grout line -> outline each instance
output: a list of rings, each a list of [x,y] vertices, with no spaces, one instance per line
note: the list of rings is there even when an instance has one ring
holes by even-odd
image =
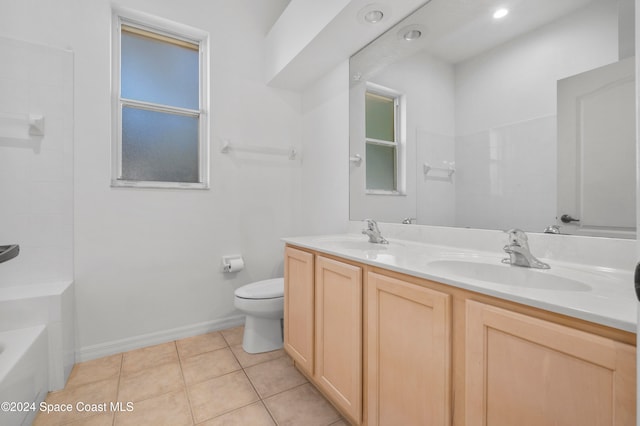
[[[276,396],[295,389],[299,388],[308,384],[310,384],[311,383],[307,381],[307,382],[297,385],[288,389],[283,390],[268,396],[264,399],[269,399]]]
[[[261,399],[260,402],[276,426],[280,425],[279,424],[275,417],[271,412],[264,401],[264,400]]]
[[[262,401],[262,399],[263,399],[261,395],[254,384],[251,379],[246,372],[244,368],[243,367],[242,371],[245,376],[256,394],[259,400]]]
[[[261,399],[261,402],[263,406],[273,421],[276,426],[280,425],[279,424],[275,416],[271,411],[265,401]]]
[[[116,402],[119,400],[120,386],[121,381],[123,373],[124,363],[124,353],[120,353],[120,366],[118,374],[117,384],[116,391]],[[112,426],[116,426],[116,413],[112,413]]]
[[[187,386],[186,380],[184,376],[182,361],[182,357],[181,357],[177,347],[177,341],[174,341],[176,352],[178,356],[178,363],[183,384],[183,389],[186,396],[190,414],[191,416],[191,421],[194,426],[195,424],[195,416],[193,412],[193,409]]]
[[[133,405],[140,403],[156,398],[181,391],[185,392],[187,397],[187,401],[189,405],[189,408],[192,419],[192,424],[194,424],[194,417],[191,409],[191,405],[186,387],[186,384],[182,370],[182,367],[179,356],[177,362],[180,373],[182,380],[182,388],[178,389],[169,390],[163,393],[157,394],[141,399],[134,401],[129,401],[135,404]],[[140,372],[161,366],[172,364],[172,363],[176,361],[169,361],[149,367],[137,370],[129,374],[131,375],[136,374]],[[119,379],[116,401],[118,400],[120,391],[120,382],[124,377],[124,352],[123,355],[121,369],[121,376],[120,374]],[[176,341],[163,343],[163,345],[170,343],[174,343],[174,350],[177,351],[177,346],[175,342]],[[115,426],[115,413],[113,422]]]

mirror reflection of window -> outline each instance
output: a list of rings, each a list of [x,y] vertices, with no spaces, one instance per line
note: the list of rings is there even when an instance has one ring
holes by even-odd
[[[399,132],[398,126],[399,106],[399,96],[396,92],[379,87],[368,87],[365,96],[366,146],[366,190],[373,192],[385,192],[394,193],[398,191],[398,175],[400,171],[398,165],[398,154]]]

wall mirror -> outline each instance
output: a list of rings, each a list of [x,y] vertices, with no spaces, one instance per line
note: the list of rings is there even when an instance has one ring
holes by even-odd
[[[636,224],[635,59],[634,0],[432,0],[350,58],[350,218],[355,221],[370,217],[383,222],[410,222],[419,224],[487,229],[521,228],[529,232],[541,232],[556,224],[562,233],[635,239]]]

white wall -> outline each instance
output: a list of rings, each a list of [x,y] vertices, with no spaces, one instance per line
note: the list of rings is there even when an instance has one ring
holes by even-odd
[[[580,11],[531,32],[517,39],[456,66],[456,225],[461,226],[493,229],[504,227],[504,223],[530,231],[540,232],[548,225],[556,223],[556,86],[557,80],[607,64],[618,61],[618,11],[616,2],[595,2]]]
[[[73,49],[75,60],[74,78],[75,116],[75,273],[78,320],[78,345],[81,360],[224,326],[243,320],[233,308],[233,291],[243,283],[282,275],[282,236],[294,234],[293,208],[299,189],[300,162],[281,157],[246,154],[221,154],[218,149],[221,138],[236,143],[282,147],[301,145],[301,95],[267,87],[263,81],[263,51],[265,35],[286,4],[286,0],[257,1],[182,1],[123,0],[118,4],[208,31],[211,36],[211,189],[206,191],[111,188],[110,57],[111,10],[109,0],[58,2],[55,7],[45,0],[26,0],[22,2],[3,1],[0,34]],[[219,270],[221,255],[243,253],[247,269],[234,275],[223,275]]]
[[[7,287],[57,281],[70,281],[73,276],[73,117],[73,54],[68,51],[2,37],[0,31],[0,56],[3,62],[0,68],[0,245],[20,243],[20,256],[0,265],[0,287]],[[44,136],[30,136],[27,121],[3,119],[3,113],[27,117],[29,113],[42,114],[45,120]]]
[[[309,87],[302,93],[303,107],[303,166],[298,181],[300,196],[295,206],[296,227],[295,234],[306,235],[346,232],[349,215],[349,178],[348,174],[349,140],[349,61],[345,61],[324,77]]]
[[[491,128],[556,114],[556,81],[618,60],[618,19],[617,2],[595,2],[587,7],[478,56],[456,65],[456,135],[468,135]]]
[[[350,0],[327,0],[320,2],[313,0],[292,0],[288,6],[267,34],[266,45],[265,79],[268,83],[273,79],[302,51],[310,44],[313,40],[348,4]]]

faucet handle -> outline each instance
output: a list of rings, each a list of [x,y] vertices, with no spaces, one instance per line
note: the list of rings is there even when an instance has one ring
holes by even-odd
[[[376,221],[372,219],[364,219],[365,224],[366,226],[366,230],[372,231],[379,232],[379,229]]]
[[[560,226],[558,225],[550,225],[546,227],[543,232],[549,234],[560,234]]]
[[[509,243],[524,247],[528,246],[528,238],[526,234],[523,230],[516,228],[505,231],[509,236]]]

